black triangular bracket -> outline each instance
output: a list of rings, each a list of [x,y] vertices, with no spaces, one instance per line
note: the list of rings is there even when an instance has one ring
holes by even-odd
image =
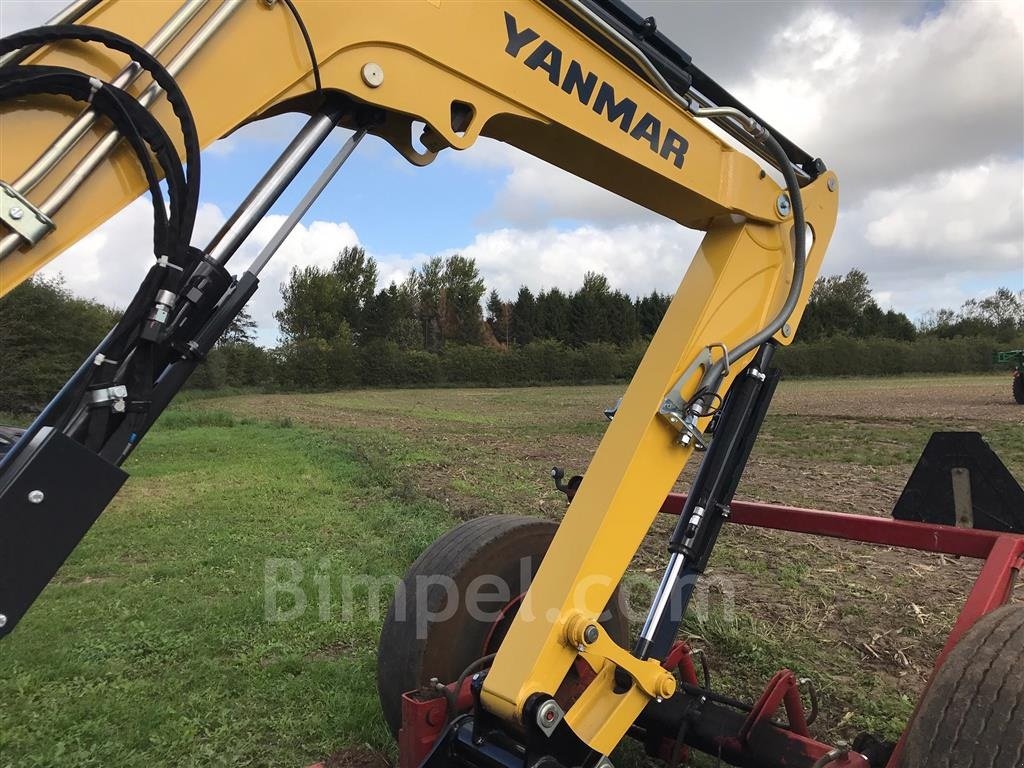
[[[893,511],[895,519],[1024,534],[1024,489],[978,432],[936,432],[931,437]]]

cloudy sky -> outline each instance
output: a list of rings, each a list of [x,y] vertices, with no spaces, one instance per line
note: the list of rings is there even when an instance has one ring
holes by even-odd
[[[878,301],[918,317],[930,308],[955,305],[1001,286],[1024,289],[1024,4],[1011,0],[947,3],[924,0],[893,2],[681,2],[634,0],[636,10],[649,16],[703,68],[784,133],[839,172],[843,193],[840,220],[823,272],[842,273],[856,266],[868,272]],[[673,290],[701,237],[507,146],[484,139],[464,153],[448,151],[426,169],[413,168],[382,142],[368,137],[272,262],[251,308],[266,344],[277,338],[273,312],[280,304],[279,285],[293,265],[328,264],[342,246],[360,243],[379,261],[382,282],[398,279],[431,255],[459,252],[475,258],[489,286],[510,298],[519,286],[575,288],[586,270],[604,271],[615,286],[634,294]],[[123,307],[148,264],[149,204],[138,201],[52,263],[47,273],[62,273],[75,292]],[[303,121],[287,115],[242,130],[204,152],[204,192],[196,243],[204,244]],[[340,130],[232,261],[242,270],[345,136]],[[0,29],[4,33],[42,22],[62,5],[41,0],[0,0]],[[123,264],[118,281],[100,283],[96,278],[98,260]]]

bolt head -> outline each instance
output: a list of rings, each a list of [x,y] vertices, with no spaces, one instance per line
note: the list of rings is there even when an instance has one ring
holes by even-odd
[[[827,181],[827,189],[831,192],[835,191],[837,187],[837,181],[835,177],[829,177]]]
[[[0,628],[2,628],[6,625],[7,621],[7,619],[6,615],[2,614],[0,614]]]
[[[537,722],[541,727],[546,728],[553,725],[557,722],[559,713],[557,705],[553,700],[548,700],[541,705],[537,712]]]
[[[789,197],[786,193],[781,193],[777,199],[776,204],[778,214],[785,218],[791,213],[791,203]]]
[[[383,69],[377,64],[373,62],[368,62],[362,66],[361,75],[365,84],[372,88],[377,88],[383,83],[384,77]]]
[[[27,499],[30,503],[35,504],[40,504],[45,500],[45,495],[42,490],[31,490],[27,495]]]
[[[9,215],[12,219],[17,220],[21,219],[23,217],[24,213],[23,209],[17,206],[15,206],[9,209]]]
[[[791,337],[792,331],[791,324],[785,323],[782,329],[782,335],[787,338]]]
[[[599,637],[599,630],[597,626],[593,624],[586,626],[583,635],[584,642],[589,645],[597,641]]]

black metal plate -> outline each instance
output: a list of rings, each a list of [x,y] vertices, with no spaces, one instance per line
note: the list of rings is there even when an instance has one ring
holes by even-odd
[[[0,612],[6,619],[0,629],[0,638],[11,632],[18,622],[127,479],[128,474],[61,433],[45,427],[21,453],[0,479]]]
[[[978,432],[936,432],[931,437],[893,511],[895,519],[955,526],[957,522],[953,472],[966,470],[974,528],[1002,532],[1024,533],[1024,490]]]

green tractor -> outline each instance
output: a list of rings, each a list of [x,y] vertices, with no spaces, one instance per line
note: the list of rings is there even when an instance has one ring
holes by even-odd
[[[1024,404],[1024,349],[996,352],[996,363],[1007,363],[1013,365],[1013,375],[1012,390],[1015,401],[1019,404]]]

